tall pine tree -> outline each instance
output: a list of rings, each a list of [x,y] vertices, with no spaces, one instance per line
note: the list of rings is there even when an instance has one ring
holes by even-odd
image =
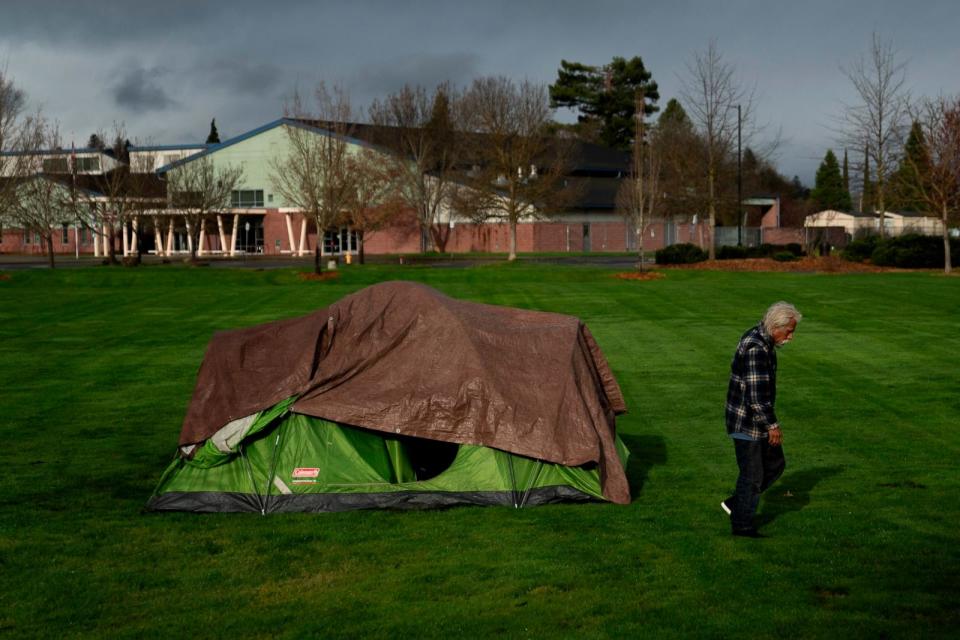
[[[904,154],[895,173],[891,177],[889,206],[890,210],[919,211],[924,208],[922,179],[929,174],[930,165],[926,149],[926,143],[921,123],[914,121],[904,148]]]
[[[568,107],[578,111],[578,133],[583,137],[592,138],[604,145],[625,150],[629,149],[634,137],[636,121],[635,116],[637,92],[642,92],[645,116],[659,110],[655,104],[659,97],[657,83],[653,81],[651,72],[646,69],[641,58],[637,56],[628,60],[622,57],[614,57],[608,65],[594,66],[562,60],[556,82],[549,87],[551,108]]]
[[[847,150],[844,149],[844,156],[842,170],[843,187],[849,198],[850,194],[849,169],[848,154]]]
[[[843,211],[849,210],[851,206],[849,193],[844,189],[843,180],[838,162],[832,150],[828,149],[823,160],[816,173],[814,188],[811,192],[811,197],[821,209],[827,209]]]

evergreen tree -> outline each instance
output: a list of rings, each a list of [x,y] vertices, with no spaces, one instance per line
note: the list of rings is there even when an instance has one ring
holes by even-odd
[[[810,197],[810,189],[804,186],[798,176],[796,174],[791,181],[791,198],[798,200],[804,200]]]
[[[929,174],[930,166],[926,150],[926,143],[921,124],[915,120],[912,126],[904,148],[904,156],[901,160],[898,168],[891,178],[889,205],[890,210],[920,211],[924,208],[922,179]]]
[[[219,144],[220,140],[217,128],[215,122],[215,117],[211,122],[211,126],[210,131],[206,140],[206,144]]]
[[[849,170],[848,154],[847,149],[844,149],[844,156],[842,170],[843,188],[849,199],[850,195]]]
[[[87,148],[93,149],[104,150],[105,146],[101,138],[97,133],[90,134],[87,144]]]
[[[828,209],[844,211],[851,209],[850,195],[843,187],[843,180],[838,162],[832,150],[828,149],[824,158],[816,173],[814,189],[810,192],[811,197],[821,209]]]
[[[664,109],[661,113],[658,119],[658,123],[661,127],[668,126],[691,128],[692,125],[684,109],[677,99],[671,98]]]
[[[637,92],[642,92],[645,116],[659,110],[655,103],[659,98],[657,83],[652,80],[652,74],[645,68],[641,58],[637,56],[628,60],[622,57],[615,57],[605,66],[593,66],[562,60],[556,83],[549,87],[551,107],[569,107],[579,112],[577,132],[582,136],[591,138],[595,136],[598,142],[619,149],[629,149],[635,134],[635,116]]]

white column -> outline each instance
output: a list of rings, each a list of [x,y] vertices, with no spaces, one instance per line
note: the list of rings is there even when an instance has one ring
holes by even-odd
[[[293,228],[291,215],[288,211],[285,216],[287,230],[290,250],[290,254],[294,255],[295,251],[294,238]]]
[[[167,238],[166,255],[170,256],[173,254],[174,244],[175,224],[174,219],[171,215],[169,221]]]
[[[159,217],[155,217],[154,220],[155,240],[155,244],[156,254],[160,256],[164,256],[163,238],[160,229],[160,221]]]
[[[235,257],[236,253],[236,248],[237,238],[239,223],[239,214],[234,214],[233,219],[233,224],[231,242],[230,255]]]
[[[192,234],[192,226],[188,218],[185,222],[186,226],[188,245],[188,249],[192,254],[194,250]]]
[[[122,240],[123,256],[126,257],[129,255],[129,224],[125,221],[122,226]]]
[[[228,251],[226,240],[225,232],[222,215],[218,213],[217,216],[217,220],[219,236],[221,251],[222,254],[226,255]]]
[[[105,223],[102,228],[103,228],[103,233],[101,237],[103,245],[103,254],[105,257],[110,255],[110,246],[112,243],[112,229],[109,225]]]
[[[139,227],[138,218],[134,218],[132,222],[132,232],[130,238],[130,254],[137,254],[137,249],[139,242]]]
[[[197,254],[200,256],[204,255],[205,249],[205,241],[206,237],[205,228],[205,220],[201,220],[200,225],[198,244],[199,243]]]
[[[305,255],[306,247],[307,226],[308,224],[307,219],[305,216],[302,221],[300,239],[298,255]],[[319,230],[318,232],[318,240],[322,242],[322,238],[319,238]]]
[[[101,240],[100,231],[98,225],[93,225],[90,229],[93,236],[93,242],[94,256],[99,258],[100,254],[100,248]]]

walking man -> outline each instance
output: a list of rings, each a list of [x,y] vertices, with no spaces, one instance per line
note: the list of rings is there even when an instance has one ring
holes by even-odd
[[[781,476],[785,467],[785,460],[782,448],[782,428],[775,414],[777,356],[775,350],[790,341],[802,316],[793,305],[781,301],[770,306],[760,323],[742,335],[733,358],[726,402],[726,429],[733,442],[739,471],[734,495],[721,502],[721,507],[730,516],[733,535],[756,538],[761,537],[754,524],[754,517],[761,494]]]

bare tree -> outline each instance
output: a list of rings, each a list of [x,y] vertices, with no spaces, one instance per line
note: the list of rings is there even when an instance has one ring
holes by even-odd
[[[355,195],[348,210],[350,226],[357,235],[359,264],[365,264],[365,240],[372,234],[390,225],[403,208],[403,203],[399,200],[395,187],[395,176],[391,169],[393,165],[386,161],[383,154],[365,147],[351,158],[351,169],[355,190]]]
[[[271,177],[274,187],[286,202],[298,208],[313,220],[317,229],[317,240],[315,248],[315,270],[318,274],[322,269],[322,256],[325,231],[341,222],[349,209],[355,196],[354,176],[351,167],[352,145],[347,138],[352,135],[354,126],[351,122],[352,111],[349,98],[342,88],[336,87],[331,91],[321,82],[315,90],[316,111],[310,111],[304,104],[299,95],[295,94],[285,110],[287,116],[297,122],[285,126],[288,144],[286,153],[272,162]]]
[[[884,221],[886,184],[896,165],[908,112],[909,100],[905,85],[906,80],[905,63],[898,61],[892,43],[873,32],[870,51],[842,71],[852,83],[859,99],[857,103],[844,105],[841,123],[841,137],[846,147],[866,149],[864,162],[860,169],[864,175],[863,190],[872,189],[865,169],[871,163],[875,174],[874,194],[876,206],[881,216],[879,230],[881,236],[885,234]]]
[[[131,194],[129,210],[131,219],[136,252],[136,263],[141,263],[144,240],[144,235],[147,231],[147,220],[151,219],[155,234],[159,239],[158,226],[158,212],[166,208],[166,194],[154,171],[157,158],[156,151],[139,151],[136,155],[129,158],[127,168],[127,186]],[[162,247],[156,246],[158,253]]]
[[[505,222],[509,229],[509,261],[515,260],[517,252],[517,225],[522,219],[547,217],[571,201],[575,195],[573,188],[564,184],[571,163],[573,140],[548,136],[548,129],[552,122],[546,86],[524,81],[518,84],[503,76],[476,78],[464,97],[464,111],[469,114],[466,121],[472,135],[467,138],[470,157],[477,164],[463,179],[470,188],[459,192],[456,206],[475,220],[497,220]]]
[[[242,181],[243,169],[239,166],[216,167],[210,156],[203,156],[194,160],[189,160],[169,170],[166,175],[169,209],[182,216],[185,220],[189,239],[190,261],[195,263],[200,236],[200,230],[205,227],[211,215],[221,212],[229,208],[232,193]]]
[[[390,164],[399,201],[415,214],[423,236],[429,235],[438,252],[445,251],[450,232],[449,220],[444,218],[444,214],[449,215],[453,198],[458,189],[456,180],[462,148],[460,128],[461,100],[457,91],[448,84],[440,84],[430,97],[422,87],[404,86],[400,91],[389,95],[382,101],[375,100],[369,110],[369,117],[374,126],[374,142],[394,153],[387,160]]]
[[[927,212],[941,219],[945,261],[944,269],[947,274],[952,271],[952,263],[949,232],[949,223],[957,221],[960,216],[960,98],[941,98],[922,101],[913,118],[921,128],[923,141],[921,158],[906,153],[905,159],[917,176],[916,185],[918,199]]]
[[[129,232],[132,225],[133,237],[139,245],[139,225],[133,223],[138,214],[135,204],[137,196],[133,187],[130,167],[124,163],[107,171],[104,167],[88,181],[91,189],[76,189],[74,202],[77,218],[88,220],[95,236],[105,237],[109,239],[107,246],[107,258],[112,265],[117,263],[114,241],[116,230],[122,230],[124,235],[124,246],[128,255],[131,248],[128,244]],[[111,132],[115,141],[112,151],[115,159],[122,161],[125,154],[126,129],[123,123],[115,122]],[[102,141],[110,139],[102,129],[93,135]],[[71,168],[75,184],[79,178],[75,159]]]
[[[638,257],[637,268],[641,271],[645,270],[644,255],[644,243],[647,226],[652,222],[662,196],[659,186],[661,171],[661,155],[659,146],[649,139],[655,136],[648,136],[644,116],[644,95],[639,90],[636,95],[636,134],[633,142],[631,174],[622,182],[616,197],[617,208],[634,229],[636,234]]]
[[[74,207],[71,187],[51,175],[36,172],[31,175],[23,174],[15,176],[9,197],[8,214],[14,224],[26,233],[33,233],[39,236],[46,248],[50,268],[55,268],[53,242],[54,234],[73,218]],[[62,149],[58,127],[38,114],[25,122],[19,136],[19,154],[25,158],[39,158],[41,149]],[[67,152],[62,151],[63,160],[67,161]]]
[[[689,218],[692,213],[703,210],[706,172],[704,168],[706,155],[701,140],[678,100],[671,100],[660,114],[653,139],[654,151],[660,160],[659,186],[662,196],[659,206],[662,218],[666,220]]]
[[[725,61],[718,49],[716,41],[711,41],[704,52],[695,53],[692,62],[688,64],[686,76],[681,79],[682,84],[681,95],[702,141],[705,156],[706,190],[705,199],[708,211],[710,236],[708,252],[710,260],[715,258],[715,231],[718,208],[721,198],[721,170],[735,154],[738,132],[748,131],[753,119],[753,93],[742,86],[736,77],[736,67]],[[738,123],[737,106],[740,110]]]
[[[27,158],[21,153],[16,153],[23,150],[23,121],[21,117],[25,106],[25,93],[16,87],[13,80],[7,73],[5,68],[0,68],[0,224],[11,201],[13,189],[17,182],[16,178],[25,174]]]

